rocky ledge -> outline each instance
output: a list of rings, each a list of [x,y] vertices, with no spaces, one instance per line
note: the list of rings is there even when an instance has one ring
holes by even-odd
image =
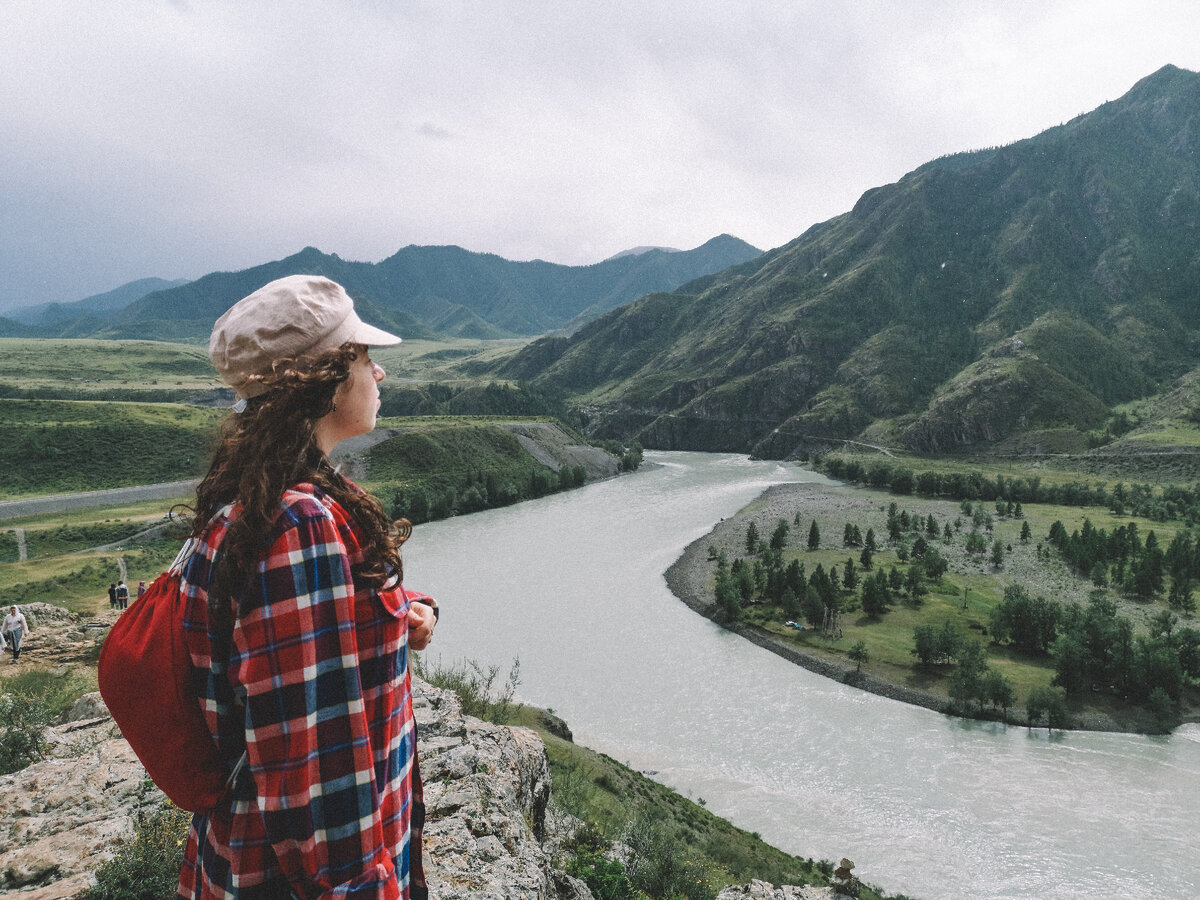
[[[587,886],[555,868],[550,851],[558,835],[549,818],[550,774],[544,747],[535,731],[497,726],[463,715],[456,695],[418,682],[416,708],[427,810],[425,849],[431,895],[443,900],[462,898],[527,898],[541,900],[591,900]],[[0,777],[0,893],[30,900],[76,897],[92,883],[92,875],[133,835],[135,822],[165,801],[119,733],[97,693],[82,698],[59,725],[48,730],[50,757],[19,772]]]

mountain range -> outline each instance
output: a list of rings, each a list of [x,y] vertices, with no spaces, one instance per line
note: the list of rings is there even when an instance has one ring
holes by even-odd
[[[351,262],[309,247],[290,257],[237,272],[214,272],[191,282],[170,284],[147,280],[75,303],[25,309],[0,322],[0,336],[73,337],[207,341],[214,321],[235,302],[275,278],[298,273],[324,275],[344,285],[368,319],[410,338],[456,337],[493,338],[539,335],[572,328],[649,292],[674,289],[690,281],[760,255],[761,251],[730,235],[721,235],[688,252],[645,247],[588,266],[567,266],[540,261],[518,262],[453,246],[408,246],[379,263]]]
[[[1022,435],[1076,434],[1103,428],[1115,405],[1170,389],[1200,358],[1200,74],[1168,66],[1137,83],[1124,97],[1024,141],[932,160],[894,183],[867,191],[847,213],[815,226],[786,245],[666,293],[654,293],[587,323],[569,337],[549,336],[528,345],[493,373],[564,393],[583,411],[597,436],[638,437],[647,447],[745,451],[782,458],[850,440],[880,442],[928,453],[994,447]]]

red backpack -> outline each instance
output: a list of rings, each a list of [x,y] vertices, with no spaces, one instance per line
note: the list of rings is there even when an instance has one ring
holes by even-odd
[[[173,803],[187,811],[204,812],[215,807],[234,776],[218,752],[191,681],[191,662],[182,627],[181,571],[190,543],[167,572],[160,574],[141,597],[114,623],[101,649],[98,667],[99,690],[121,732],[151,777]]]

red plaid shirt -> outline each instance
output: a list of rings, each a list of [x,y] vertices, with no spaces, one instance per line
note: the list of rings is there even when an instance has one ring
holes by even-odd
[[[313,485],[301,484],[286,492],[252,585],[238,596],[231,639],[209,624],[206,601],[215,558],[236,507],[228,507],[213,518],[183,572],[184,632],[194,668],[195,686],[217,745],[232,769],[246,749],[247,762],[228,797],[216,810],[193,817],[179,888],[180,895],[192,898],[297,898],[357,897],[387,900],[424,896],[420,859],[420,780],[416,773],[415,734],[408,667],[407,614],[410,602],[402,587],[377,591],[353,582],[352,567],[363,560],[356,524],[342,507]]]

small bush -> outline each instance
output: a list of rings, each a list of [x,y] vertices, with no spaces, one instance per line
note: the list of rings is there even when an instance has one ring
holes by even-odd
[[[77,674],[59,674],[42,670],[30,670],[8,679],[0,696],[0,775],[18,771],[43,758],[46,747],[44,732],[69,705],[95,687],[84,676]]]
[[[415,674],[437,687],[452,690],[459,697],[464,714],[497,724],[503,725],[511,723],[515,717],[517,705],[513,699],[519,683],[519,659],[515,659],[502,688],[496,685],[500,669],[499,665],[493,665],[485,669],[473,660],[444,666],[439,662],[433,666],[413,657],[413,669]]]
[[[96,885],[82,895],[82,900],[168,900],[176,895],[187,836],[192,814],[167,803],[137,825],[134,839],[122,846],[115,857],[96,872]]]
[[[664,827],[647,814],[643,813],[634,819],[628,827],[624,839],[630,850],[627,866],[628,877],[636,889],[652,898],[687,898],[691,900],[714,900],[718,890],[706,865],[688,857],[686,848]]]
[[[621,862],[611,855],[612,846],[597,825],[586,823],[580,825],[564,846],[571,855],[562,863],[565,872],[584,881],[598,900],[632,900],[638,895]]]

